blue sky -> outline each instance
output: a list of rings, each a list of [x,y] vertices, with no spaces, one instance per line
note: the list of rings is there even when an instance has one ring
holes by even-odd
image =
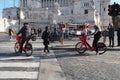
[[[111,4],[113,4],[115,2],[119,4],[120,4],[120,0],[111,0]]]
[[[14,6],[14,1],[15,1],[15,6],[19,6],[19,0],[5,0],[0,0],[0,19],[2,16],[2,11],[5,6],[5,8],[12,7]]]
[[[2,11],[5,6],[5,8],[9,7],[13,7],[14,5],[14,1],[15,1],[15,6],[19,6],[19,0],[5,0],[0,0],[0,19],[2,16]],[[120,0],[111,0],[111,4],[113,4],[115,2],[120,4]]]

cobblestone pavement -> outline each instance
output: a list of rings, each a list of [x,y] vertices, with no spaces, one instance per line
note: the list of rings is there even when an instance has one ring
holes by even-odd
[[[89,52],[89,51],[84,54],[80,55],[76,52],[72,51],[74,52],[70,51],[61,50],[57,51],[59,50],[55,51],[54,51],[58,61],[61,66],[62,69],[65,74],[65,75],[67,78],[67,80],[120,80],[120,56],[119,51],[107,51],[105,54],[101,55],[95,55],[95,52]]]
[[[67,77],[67,80],[120,80],[120,75],[119,77],[120,71],[120,56],[119,51],[107,51],[105,54],[96,56],[94,52],[87,51],[85,54],[80,55],[76,52],[71,50],[67,50],[63,49],[65,50],[54,50],[56,57],[61,67],[64,72],[66,77]],[[40,50],[40,48],[42,45],[41,41],[32,42],[34,47],[34,50],[35,54],[33,54],[33,57],[26,58],[22,57],[23,58],[17,61],[22,62],[23,62],[23,60],[27,59],[28,62],[32,62],[36,65],[35,67],[27,68],[28,69],[26,70],[35,71],[35,73],[32,80],[37,79],[36,71],[37,71],[39,63],[38,64],[39,58],[37,57],[43,57],[41,58],[45,59],[47,58],[46,54],[45,56],[39,51],[42,51],[42,47]],[[14,48],[14,43],[16,42],[12,41],[14,42],[8,43],[1,42],[0,53],[1,56],[0,59],[7,56],[8,57],[12,57],[12,59],[14,55],[12,56]],[[77,44],[78,40],[73,40],[75,41],[66,42],[67,48],[69,45],[67,44],[75,43],[71,45]],[[22,70],[22,71],[26,69],[26,68],[21,68],[19,69],[15,67],[17,66],[13,66],[12,69],[16,68],[16,69],[12,71],[18,71]],[[11,69],[11,67],[7,66],[10,68],[6,69],[6,67],[0,68],[0,70],[5,71],[10,71]],[[55,42],[56,43],[51,43],[52,46],[57,45],[61,45],[59,42],[59,44]],[[5,49],[6,47],[10,47],[6,49]],[[19,58],[16,55],[17,59]],[[14,62],[14,59],[11,63],[11,65],[13,61]],[[17,62],[15,62],[15,63],[19,63]],[[19,80],[21,79],[22,80],[20,77]],[[50,58],[52,58],[51,56]],[[3,73],[2,71],[1,73]],[[30,76],[29,78],[31,78]],[[23,80],[25,80],[24,78]]]

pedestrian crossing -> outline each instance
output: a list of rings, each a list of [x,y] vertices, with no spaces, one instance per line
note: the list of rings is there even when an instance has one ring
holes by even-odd
[[[39,67],[40,64],[38,60],[38,62],[36,61],[32,62],[28,62],[16,61],[17,62],[9,61],[11,62],[7,61],[8,62],[3,61],[1,62],[0,63],[0,80],[37,80],[38,77]]]
[[[39,57],[32,56],[28,57],[24,56],[16,56],[12,55],[14,56],[10,55],[5,56],[7,55],[3,56],[0,56],[0,61],[4,61],[17,60],[37,60],[37,61],[41,58],[38,56]]]

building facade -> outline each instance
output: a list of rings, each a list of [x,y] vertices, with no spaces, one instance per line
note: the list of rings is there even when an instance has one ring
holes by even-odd
[[[21,16],[21,23],[26,22],[30,23],[33,26],[39,27],[43,27],[47,25],[54,24],[62,22],[72,24],[80,24],[89,23],[92,27],[95,23],[97,25],[103,29],[110,23],[110,16],[108,16],[108,5],[110,4],[110,0],[20,0],[20,12],[22,12],[20,18]],[[9,17],[7,13],[4,13],[8,10],[5,10],[3,14],[5,15],[2,17],[6,17],[7,14],[7,18],[11,18],[11,16]],[[16,15],[13,15],[12,19],[15,19]]]
[[[3,11],[3,18],[14,20],[18,20],[17,16],[16,12],[17,14],[17,9],[19,8],[16,7],[12,7],[8,8],[4,8]]]

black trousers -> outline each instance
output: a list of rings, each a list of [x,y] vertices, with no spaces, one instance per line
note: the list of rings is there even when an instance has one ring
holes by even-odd
[[[109,46],[114,46],[114,37],[109,37]]]
[[[95,50],[98,54],[98,42],[100,38],[94,38],[93,43],[93,47],[94,47],[97,49]]]
[[[118,43],[118,46],[120,46],[120,36],[119,34],[117,39]]]
[[[49,41],[45,41],[43,42],[44,46],[44,51],[45,53],[47,49],[47,52],[49,52],[48,45],[49,45]]]
[[[23,53],[22,52],[23,46],[26,40],[27,39],[22,39],[20,46],[20,48],[19,52]]]

